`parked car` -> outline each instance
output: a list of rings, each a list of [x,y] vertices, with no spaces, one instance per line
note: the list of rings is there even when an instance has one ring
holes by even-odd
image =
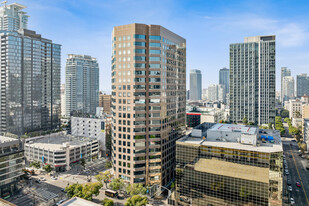
[[[295,202],[293,198],[290,198],[290,203],[291,205],[295,205]]]
[[[288,175],[289,175],[289,174],[288,170],[285,170],[285,174]]]
[[[290,155],[288,156],[291,158],[294,156]]]
[[[291,180],[289,178],[287,181],[287,185],[290,186],[291,186]]]
[[[296,182],[296,186],[299,187],[301,187],[301,184],[298,182]]]
[[[53,180],[57,180],[57,177],[52,176],[51,179]]]
[[[46,181],[47,180],[43,177],[40,177],[41,182],[42,181]]]
[[[288,186],[288,191],[292,192],[292,186]]]
[[[39,184],[42,182],[38,179],[36,179],[35,182]]]

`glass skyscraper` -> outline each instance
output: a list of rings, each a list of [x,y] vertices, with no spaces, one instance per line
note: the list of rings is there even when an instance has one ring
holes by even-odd
[[[202,74],[200,70],[194,69],[192,70],[190,70],[190,100],[201,100],[202,98]]]
[[[61,47],[59,44],[55,44],[32,31],[27,29],[27,20],[28,16],[21,10],[27,7],[18,4],[13,4],[0,7],[1,25],[0,39],[1,41],[1,49],[0,53],[1,57],[1,84],[0,88],[1,92],[0,111],[1,118],[0,121],[0,132],[4,133],[7,132],[17,134],[23,134],[27,132],[57,128],[60,123],[59,119],[60,109],[60,63]]]
[[[66,116],[69,117],[72,112],[77,112],[83,114],[87,114],[96,115],[96,109],[99,105],[99,66],[96,59],[90,56],[86,55],[81,55],[69,54],[66,64],[66,86],[65,90],[66,106]]]
[[[249,122],[253,122],[259,125],[271,123],[275,123],[275,88],[276,84],[275,63],[275,36],[257,36],[253,37],[246,37],[244,43],[230,44],[230,120],[235,123],[242,122],[243,118],[246,116]]]
[[[179,137],[185,128],[186,88],[186,40],[178,35],[158,25],[132,24],[114,27],[112,35],[112,113],[113,118],[112,141],[112,157],[114,173],[116,177],[120,177],[126,181],[132,183],[142,183],[148,185],[157,184],[162,185],[166,185],[172,182],[175,177],[175,142]]]
[[[229,77],[230,73],[229,75],[230,70],[226,68],[222,68],[221,70],[220,68],[219,75],[219,84],[223,85],[224,87],[225,93],[224,97],[226,94],[227,93],[229,93],[229,85],[230,75]]]

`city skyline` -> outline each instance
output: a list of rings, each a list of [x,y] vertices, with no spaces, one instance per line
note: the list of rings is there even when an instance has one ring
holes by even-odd
[[[65,55],[71,53],[83,53],[97,58],[100,66],[100,90],[111,91],[111,81],[110,75],[105,75],[110,72],[111,33],[113,26],[122,25],[137,22],[161,25],[174,31],[187,39],[188,47],[187,69],[198,68],[207,75],[203,75],[203,89],[209,85],[218,83],[219,79],[218,70],[223,67],[229,68],[229,44],[242,41],[243,36],[250,36],[275,34],[277,38],[277,48],[278,52],[276,73],[280,74],[280,68],[284,66],[292,69],[294,77],[298,74],[307,72],[309,66],[306,60],[309,54],[306,50],[309,44],[307,36],[308,25],[305,21],[306,17],[305,6],[300,3],[296,3],[268,1],[257,4],[252,1],[238,1],[219,3],[197,1],[196,4],[190,4],[183,1],[168,1],[149,10],[136,12],[144,7],[149,8],[150,1],[139,3],[128,1],[116,1],[107,3],[93,0],[88,2],[76,1],[72,2],[58,1],[47,2],[43,1],[23,0],[17,2],[27,5],[26,12],[30,14],[29,29],[44,33],[47,38],[52,38],[62,45],[62,84],[64,81]],[[277,92],[280,87],[280,76],[277,74]],[[205,32],[192,33],[193,30],[200,30]],[[187,74],[187,85],[189,82],[189,74]],[[289,16],[285,16],[288,10]],[[294,8],[291,12],[290,8]]]

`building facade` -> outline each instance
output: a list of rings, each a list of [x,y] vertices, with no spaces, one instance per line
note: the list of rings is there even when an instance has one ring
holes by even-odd
[[[191,70],[190,71],[190,100],[201,100],[202,98],[202,75],[201,70],[193,69]]]
[[[112,135],[113,149],[112,153],[113,167],[116,177],[120,177],[131,183],[143,183],[147,185],[157,184],[166,185],[170,183],[174,178],[175,158],[175,142],[179,137],[179,133],[183,132],[185,128],[186,108],[186,40],[178,35],[158,25],[132,24],[114,27],[112,35],[112,105],[113,127]]]
[[[60,94],[61,98],[61,116],[64,117],[66,116],[66,112],[65,110],[66,106],[65,91],[65,84],[61,84],[61,96]]]
[[[65,94],[66,100],[66,116],[69,117],[73,111],[74,112],[85,114],[90,114],[95,115],[96,109],[99,105],[99,66],[96,59],[90,56],[86,55],[81,55],[69,54],[67,59],[65,72],[66,72],[65,80],[66,82]]]
[[[72,164],[79,162],[82,158],[88,161],[98,158],[99,150],[99,144],[98,140],[94,138],[66,136],[60,133],[55,133],[50,135],[44,136],[34,137],[26,140],[24,146],[25,153],[25,157],[27,162],[40,161],[41,165],[50,164],[54,168],[56,172],[66,171],[71,169]]]
[[[211,101],[219,101],[225,103],[226,101],[226,93],[224,87],[226,86],[219,84],[213,84],[209,86],[207,91],[208,93],[208,100]]]
[[[301,74],[296,76],[296,85],[297,83],[296,91],[297,97],[300,98],[305,95],[309,95],[309,76],[306,75],[308,74]]]
[[[230,79],[230,70],[226,68],[222,68],[221,70],[220,68],[219,75],[219,83],[220,85],[224,85],[224,89],[225,93],[229,93]]]
[[[110,115],[111,113],[111,95],[105,94],[100,94],[99,97],[99,107],[103,107],[103,112]]]
[[[203,123],[192,130],[191,134],[180,139],[176,143],[176,199],[177,205],[189,206],[203,206],[207,205],[220,206],[224,205],[235,206],[257,205],[262,206],[282,206],[283,165],[282,161],[283,150],[279,132],[271,130],[264,130],[262,135],[258,128],[239,125]]]
[[[294,78],[291,76],[285,76],[284,78],[283,76],[282,85],[282,103],[285,103],[283,102],[290,100],[288,99],[293,99],[295,96],[295,91],[294,87],[295,83],[294,82]]]
[[[106,123],[105,119],[95,118],[74,117],[72,115],[71,120],[71,133],[73,136],[86,137],[93,138],[98,140],[100,144],[100,149],[104,154],[106,150]]]
[[[276,83],[275,66],[275,36],[258,36],[254,37],[246,37],[244,43],[231,44],[230,47],[230,117],[231,121],[237,123],[242,121],[244,117],[247,117],[249,122],[254,122],[259,125],[270,123],[268,122],[275,123],[275,87]]]
[[[281,97],[280,99],[282,104],[285,103],[283,102],[288,100],[284,100],[284,91],[286,90],[285,88],[285,84],[284,86],[283,81],[284,77],[291,76],[291,70],[286,67],[281,67]]]
[[[294,100],[295,99],[291,100],[293,99],[290,100],[285,102],[284,104],[285,104],[284,108],[289,111],[289,118],[301,118],[302,116],[303,103],[298,99]]]
[[[15,3],[10,5],[0,7],[0,12],[2,12],[1,23],[3,29],[9,29],[0,31],[1,46],[1,80],[0,125],[0,132],[5,133],[13,133],[18,135],[33,131],[53,129],[59,127],[60,123],[59,119],[60,111],[60,57],[61,47],[59,44],[55,44],[50,40],[44,38],[32,31],[26,29],[28,16],[22,11],[25,7]],[[19,19],[14,19],[17,14]],[[10,15],[13,15],[11,19]]]
[[[0,174],[0,197],[4,199],[6,199],[14,195],[17,189],[17,184],[21,178],[22,175],[24,174],[22,170],[24,167],[24,154],[22,144],[18,139],[9,138],[7,137],[1,136],[0,139],[0,169],[1,167]]]

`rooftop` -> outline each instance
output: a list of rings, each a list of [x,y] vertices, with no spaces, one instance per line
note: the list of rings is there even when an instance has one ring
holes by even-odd
[[[260,129],[256,127],[252,126],[239,125],[229,124],[225,124],[203,123],[193,128],[191,133],[181,138],[177,142],[177,144],[189,144],[198,146],[202,145],[206,146],[219,147],[242,150],[262,152],[266,153],[275,152],[283,152],[281,139],[279,131],[275,130]]]
[[[25,145],[31,145],[32,147],[36,147],[53,151],[62,150],[64,146],[68,146],[72,147],[84,145],[93,141],[97,141],[96,139],[85,137],[76,137],[69,135],[64,135],[61,133],[57,133],[49,135],[48,135],[31,138],[26,140]]]
[[[230,162],[218,160],[213,158],[214,159],[199,159],[199,160],[194,166],[194,170],[208,173],[236,178],[243,179],[260,182],[267,183],[269,182],[269,170],[268,168],[256,167],[257,166],[244,165]]]
[[[0,143],[3,143],[15,141],[19,141],[19,140],[14,138],[2,136],[0,136]]]
[[[62,206],[72,206],[70,205],[75,206],[96,206],[101,205],[81,198],[75,197],[73,198],[72,198],[61,204],[59,205]]]

